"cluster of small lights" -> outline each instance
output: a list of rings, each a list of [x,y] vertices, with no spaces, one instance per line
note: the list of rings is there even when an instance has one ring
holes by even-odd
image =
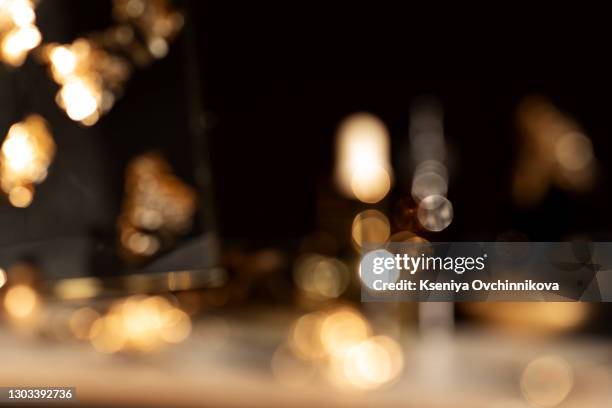
[[[11,66],[18,66],[22,65],[26,58],[29,51],[33,49],[39,45],[41,41],[41,35],[35,24],[36,16],[34,10],[34,3],[30,0],[0,0],[0,59]]]
[[[313,378],[313,373],[319,372],[333,385],[343,389],[373,390],[389,384],[396,380],[403,370],[403,355],[400,345],[388,336],[372,336],[372,330],[366,319],[357,311],[348,307],[341,307],[329,312],[315,312],[302,316],[292,325],[287,342],[279,347],[272,360],[272,371],[279,382],[286,384],[305,384]]]
[[[114,2],[114,15],[118,24],[102,32],[92,34],[86,38],[80,38],[69,44],[49,44],[43,47],[42,60],[49,65],[52,77],[61,87],[55,98],[59,106],[64,109],[69,118],[88,126],[95,124],[103,114],[109,111],[120,94],[132,70],[132,64],[140,66],[149,64],[152,60],[164,57],[168,51],[169,43],[181,29],[183,24],[183,15],[172,9],[168,1],[118,0]],[[145,46],[140,43],[141,37],[146,41]]]
[[[139,34],[144,40],[145,46],[137,48],[139,44],[137,43],[132,44],[134,62],[140,65],[147,64],[152,59],[162,58],[167,54],[169,47],[169,43],[178,33],[181,29],[184,23],[184,18],[182,14],[172,8],[167,0],[114,0],[113,5],[113,12],[115,19],[123,25],[119,27],[133,26],[138,30]]]
[[[164,242],[172,242],[175,237],[189,230],[196,210],[197,198],[195,191],[174,175],[170,166],[161,155],[154,153],[148,153],[133,159],[126,170],[125,199],[118,224],[121,246],[128,258],[137,258],[148,257],[158,252]]]
[[[96,123],[101,115],[109,110],[113,105],[116,95],[121,89],[122,85],[128,77],[130,72],[130,66],[124,58],[113,55],[107,52],[88,39],[81,38],[68,45],[49,44],[44,47],[42,54],[43,58],[49,65],[52,77],[61,86],[55,98],[59,106],[64,109],[69,118],[85,125],[92,125]]]
[[[45,121],[39,115],[31,115],[21,122],[16,123],[11,126],[5,139],[0,149],[0,186],[7,195],[10,202],[13,206],[21,208],[28,207],[32,202],[34,195],[34,184],[40,183],[46,178],[49,167],[53,159],[56,147]]]
[[[131,352],[149,352],[157,350],[165,345],[183,342],[189,336],[192,327],[190,318],[187,314],[170,303],[166,298],[159,296],[134,296],[115,303],[106,314],[97,318],[90,312],[82,312],[79,318],[84,326],[91,326],[86,336],[96,350],[105,353],[114,353],[122,351]],[[73,325],[80,328],[79,323],[75,321]],[[82,329],[79,333],[85,334]]]
[[[335,176],[338,188],[346,197],[355,198],[365,203],[375,203],[381,201],[390,190],[392,182],[392,171],[389,158],[390,152],[389,136],[385,126],[380,119],[370,113],[358,113],[350,116],[343,121],[338,132],[336,147],[336,163]]]
[[[533,96],[523,100],[519,106],[517,118],[522,137],[522,147],[513,182],[513,194],[515,202],[521,206],[526,207],[532,206],[540,202],[548,191],[552,184],[570,191],[585,191],[593,186],[596,174],[597,162],[595,158],[591,141],[574,121],[561,112],[550,102],[543,97]]]

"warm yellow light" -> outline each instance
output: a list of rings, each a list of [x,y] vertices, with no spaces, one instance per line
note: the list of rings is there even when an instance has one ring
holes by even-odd
[[[13,318],[22,319],[31,315],[37,307],[38,302],[36,292],[31,287],[24,285],[16,285],[7,290],[4,300],[4,306],[8,314]]]
[[[70,317],[68,322],[69,328],[71,332],[74,337],[81,340],[85,340],[89,338],[89,334],[91,330],[92,326],[100,317],[99,313],[92,309],[87,307],[79,309],[72,313]]]
[[[32,203],[33,199],[33,193],[30,188],[21,186],[17,186],[10,190],[8,198],[10,202],[14,207],[21,208],[26,208]]]
[[[179,343],[185,340],[191,332],[192,327],[190,318],[186,313],[181,310],[174,308],[164,311],[161,316],[162,320],[161,338],[168,343]]]
[[[91,343],[97,351],[104,353],[115,353],[121,350],[125,346],[126,338],[121,319],[117,314],[110,314],[95,321],[91,327],[89,335]]]
[[[351,184],[351,188],[354,195],[357,199],[365,203],[374,203],[378,202],[384,198],[391,188],[391,178],[388,171],[382,166],[375,163],[368,163],[368,164],[357,169],[353,173]]]
[[[53,48],[50,52],[49,58],[52,64],[52,68],[54,72],[54,74],[63,77],[67,76],[73,73],[76,67],[77,61],[76,55],[73,51],[68,48],[64,46],[58,46]]]
[[[383,123],[376,116],[366,113],[360,113],[349,116],[341,125],[338,133],[336,145],[336,162],[335,177],[339,190],[348,197],[355,198],[368,203],[378,202],[385,197],[391,187],[392,175],[389,157],[389,136]]]
[[[9,200],[14,207],[24,208],[31,204],[34,194],[34,190],[32,184],[41,182],[46,178],[48,169],[55,153],[55,144],[44,119],[37,115],[30,115],[26,119],[11,126],[0,150],[0,186],[5,193],[9,194]]]
[[[28,52],[37,46],[41,40],[41,34],[35,26],[25,26],[10,31],[2,40],[0,47],[3,59],[8,63],[14,66],[18,66],[23,63]]]
[[[37,46],[41,40],[41,35],[35,24],[35,15],[33,2],[29,0],[4,0],[0,2],[0,57],[7,63],[14,66],[20,66],[24,61],[28,52]]]
[[[363,248],[372,249],[380,246],[386,243],[389,238],[391,229],[388,218],[382,213],[376,210],[367,210],[361,212],[355,216],[352,226],[352,236],[353,240],[358,247]]]
[[[1,288],[6,284],[7,280],[7,276],[6,271],[2,268],[0,268],[0,288]]]
[[[327,353],[321,340],[321,330],[322,324],[327,315],[321,312],[314,312],[300,317],[291,327],[288,340],[289,346],[298,357],[307,360],[316,360],[324,358]]]
[[[348,269],[340,260],[333,258],[312,254],[302,256],[297,262],[294,271],[294,278],[296,285],[308,295],[316,299],[324,299],[335,298],[341,295],[348,285],[349,277]]]
[[[335,356],[343,355],[344,353],[348,352],[351,347],[366,339],[370,333],[370,327],[367,321],[357,312],[349,308],[343,308],[332,313],[325,318],[321,326],[321,342],[328,353]]]
[[[133,296],[123,301],[117,302],[105,316],[97,320],[93,325],[90,332],[90,339],[95,348],[102,352],[109,353],[117,352],[122,350],[144,352],[150,352],[158,349],[167,343],[178,343],[184,341],[191,332],[191,320],[186,313],[170,304],[168,300],[159,296],[146,297],[142,296]]]
[[[67,82],[60,90],[58,95],[62,105],[65,109],[68,116],[73,120],[78,121],[82,121],[96,114],[101,96],[100,92],[94,89],[93,86],[80,79],[74,79]]]
[[[530,403],[540,407],[555,407],[562,403],[567,397],[572,389],[574,384],[574,380],[572,368],[563,358],[556,356],[544,356],[534,360],[528,364],[522,374],[520,381],[521,390],[524,396]]]
[[[342,373],[349,384],[357,388],[364,389],[374,389],[392,381],[400,374],[403,367],[403,358],[401,349],[397,343],[391,338],[384,336],[377,336],[368,339],[351,348],[343,358]]]

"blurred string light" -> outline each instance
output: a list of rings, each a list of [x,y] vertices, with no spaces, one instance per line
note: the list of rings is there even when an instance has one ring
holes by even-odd
[[[113,14],[118,23],[105,31],[93,33],[86,38],[80,38],[69,44],[48,44],[44,46],[41,55],[42,60],[48,64],[52,78],[61,86],[56,96],[56,103],[65,111],[69,118],[88,126],[95,124],[103,114],[109,111],[122,92],[123,88],[133,69],[132,65],[145,66],[167,54],[170,42],[177,34],[183,26],[183,15],[172,8],[168,0],[114,0],[113,5]]]
[[[192,327],[190,318],[186,313],[174,306],[166,298],[159,296],[134,296],[123,300],[117,301],[106,314],[96,319],[91,325],[89,333],[89,340],[96,350],[105,353],[115,353],[120,351],[145,352],[155,351],[167,344],[173,344],[182,342],[189,336]],[[89,324],[91,316],[82,316],[86,320],[84,324]]]
[[[372,330],[367,320],[355,309],[348,307],[339,307],[328,312],[314,312],[300,317],[291,327],[287,341],[287,346],[281,345],[273,357],[272,364],[273,373],[281,383],[295,383],[311,377],[311,368],[316,367],[330,383],[340,388],[368,390],[375,389],[391,383],[398,378],[403,369],[403,353],[396,341],[386,336],[372,336]],[[289,355],[286,350],[292,350]],[[305,366],[304,362],[311,364]]]
[[[526,400],[535,406],[542,407],[555,407],[560,405],[567,397],[571,391],[574,385],[574,377],[572,368],[566,360],[559,356],[551,356],[539,357],[530,362],[525,368],[520,379],[520,385],[521,391]]]
[[[552,184],[569,191],[583,192],[591,188],[595,180],[597,165],[591,141],[583,132],[575,121],[561,112],[546,98],[539,96],[532,96],[524,99],[518,106],[517,121],[521,137],[521,149],[513,181],[513,198],[519,206],[527,207],[535,205],[542,200]]]
[[[121,248],[126,258],[136,260],[149,257],[157,253],[164,243],[171,243],[177,236],[186,232],[190,229],[197,204],[197,197],[194,190],[173,174],[172,169],[167,161],[160,155],[156,153],[148,153],[137,157],[129,163],[126,171],[125,194],[122,211],[118,220],[118,225]]]
[[[337,185],[341,193],[348,197],[357,199],[366,203],[375,203],[383,199],[387,194],[391,187],[393,176],[390,160],[390,144],[387,129],[380,119],[370,113],[358,113],[350,116],[341,123],[336,140],[336,163],[335,176]]]
[[[34,10],[35,4],[30,0],[0,0],[0,59],[11,66],[19,66],[23,64],[29,51],[33,49],[39,45],[41,41],[41,35],[35,24],[36,16]]]
[[[0,149],[0,188],[6,193],[11,204],[16,207],[22,208],[30,206],[34,196],[34,185],[42,182],[47,176],[48,169],[54,157],[56,148],[54,141],[44,119],[37,115],[30,115],[26,119],[11,126],[5,139]]]
[[[438,232],[443,230],[449,226],[453,218],[453,208],[451,203],[446,197],[448,186],[448,171],[444,164],[447,156],[443,130],[443,120],[441,108],[436,101],[422,100],[415,103],[411,109],[409,134],[410,142],[411,161],[415,167],[412,183],[411,194],[418,206],[416,213],[417,220],[423,228],[429,231]]]

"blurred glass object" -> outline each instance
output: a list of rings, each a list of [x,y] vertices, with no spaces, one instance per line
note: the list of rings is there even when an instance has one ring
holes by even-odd
[[[336,160],[335,179],[340,192],[347,197],[355,198],[365,203],[375,203],[381,201],[388,193],[392,184],[393,175],[390,163],[390,144],[387,129],[380,119],[370,113],[357,113],[346,118],[340,125],[336,140]]]

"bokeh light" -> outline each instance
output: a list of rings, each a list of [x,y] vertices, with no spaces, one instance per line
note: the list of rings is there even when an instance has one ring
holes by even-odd
[[[377,210],[366,210],[357,214],[353,221],[351,230],[353,242],[360,248],[372,249],[384,245],[389,238],[391,229],[388,218],[384,214]]]
[[[9,129],[8,133],[0,149],[0,186],[4,192],[8,194],[9,200],[13,206],[21,208],[29,206],[33,199],[33,185],[44,181],[47,176],[49,167],[55,155],[56,146],[46,123],[43,118],[37,115],[30,115],[24,121],[13,124]]]
[[[574,382],[573,370],[566,360],[558,356],[542,356],[530,362],[526,367],[521,375],[520,384],[521,390],[526,400],[535,405],[541,407],[555,407],[562,403],[567,397],[573,388]]]
[[[419,204],[417,211],[417,217],[420,224],[426,229],[430,231],[437,232],[441,231],[448,227],[452,221],[453,217],[453,207],[449,200],[442,196],[438,195],[431,195],[422,200]]]
[[[389,136],[383,123],[374,115],[367,113],[357,113],[346,118],[340,125],[336,141],[336,163],[335,176],[337,185],[341,193],[350,198],[356,198],[362,202],[373,203],[380,201],[386,196],[391,186],[393,177],[389,159],[390,153]]]
[[[30,286],[20,284],[8,288],[4,298],[4,306],[6,311],[11,318],[18,319],[24,319],[32,315],[38,306],[38,296],[34,290]]]
[[[19,66],[23,64],[27,56],[28,52],[38,46],[42,39],[41,34],[35,24],[36,16],[34,10],[34,3],[30,0],[2,0],[0,3],[0,57],[6,63],[13,66]]]

